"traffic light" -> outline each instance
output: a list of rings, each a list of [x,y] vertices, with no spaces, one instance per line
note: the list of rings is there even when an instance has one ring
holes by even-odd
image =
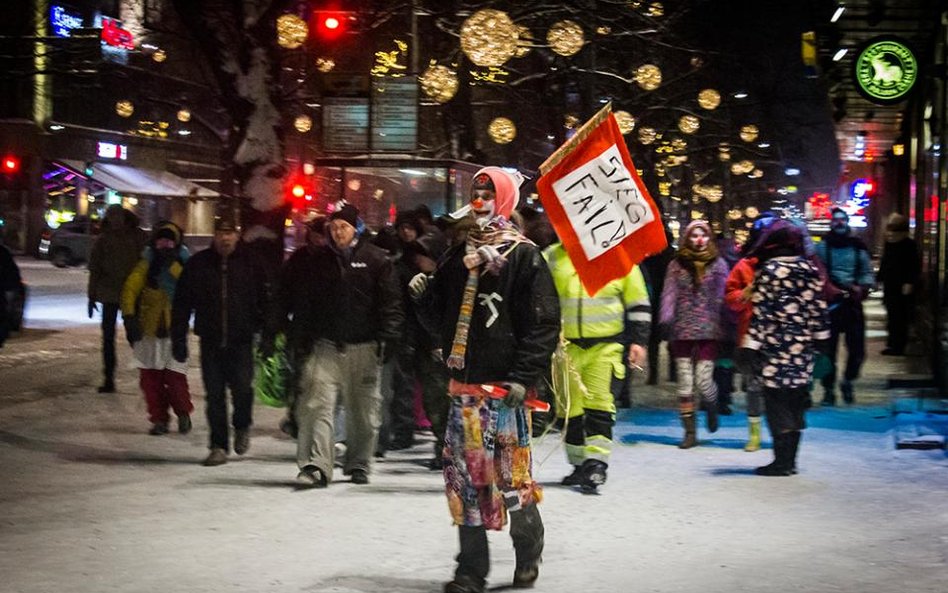
[[[14,175],[20,172],[21,168],[21,159],[15,155],[7,154],[2,158],[2,172],[6,175]]]
[[[300,184],[295,184],[292,188],[291,192],[294,197],[298,199],[304,197],[306,193],[305,188]]]
[[[311,28],[315,29],[316,35],[319,40],[326,41],[332,41],[337,39],[347,33],[355,20],[355,13],[347,11],[327,10],[318,10],[313,13]]]

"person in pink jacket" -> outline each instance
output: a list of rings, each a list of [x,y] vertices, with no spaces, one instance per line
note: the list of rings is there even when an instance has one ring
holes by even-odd
[[[710,226],[706,221],[693,221],[684,230],[678,252],[667,268],[661,303],[661,327],[670,343],[670,350],[676,364],[679,410],[685,434],[679,447],[685,449],[697,445],[694,411],[694,394],[696,390],[701,396],[707,409],[708,430],[713,433],[718,429],[717,406],[717,388],[713,379],[714,362],[717,354],[717,343],[721,335],[721,320],[725,283],[728,273],[728,265],[718,254],[713,242]]]

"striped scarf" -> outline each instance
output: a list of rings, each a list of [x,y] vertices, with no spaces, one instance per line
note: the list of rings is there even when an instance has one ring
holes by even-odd
[[[471,319],[480,276],[487,271],[498,275],[506,262],[506,257],[519,243],[530,242],[511,223],[501,216],[497,216],[482,229],[471,229],[465,247],[464,264],[469,270],[463,294],[451,352],[446,363],[449,368],[461,370],[465,367],[465,359]],[[501,260],[490,263],[481,271],[484,262],[476,249],[486,245],[494,246],[501,254]]]

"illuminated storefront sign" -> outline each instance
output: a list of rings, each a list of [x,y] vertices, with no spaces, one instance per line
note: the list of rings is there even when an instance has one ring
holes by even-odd
[[[134,50],[134,42],[132,33],[124,29],[120,21],[107,17],[101,17],[101,24],[102,28],[101,39],[103,44],[119,49],[130,50]]]
[[[914,54],[905,41],[891,37],[880,37],[871,40],[861,49],[853,63],[853,74],[857,88],[864,97],[870,101],[881,104],[894,103],[904,100],[915,84],[918,76],[918,63]]]
[[[112,159],[127,160],[127,146],[123,145],[105,142],[97,142],[97,156],[100,158]]]
[[[70,37],[72,30],[84,27],[84,20],[81,15],[61,5],[50,5],[50,25],[53,35],[61,37]]]

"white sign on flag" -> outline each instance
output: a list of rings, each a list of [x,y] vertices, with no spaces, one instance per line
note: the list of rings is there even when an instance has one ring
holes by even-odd
[[[588,260],[592,260],[607,252],[631,234],[654,220],[653,212],[622,160],[618,147],[614,143],[609,149],[578,167],[567,175],[552,184],[555,193],[568,216]]]

